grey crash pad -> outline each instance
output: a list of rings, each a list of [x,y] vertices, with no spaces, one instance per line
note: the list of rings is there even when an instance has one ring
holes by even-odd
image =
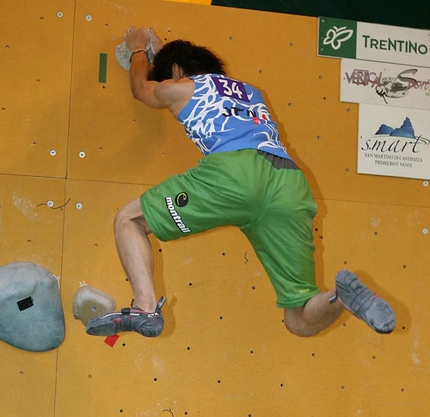
[[[38,352],[50,350],[59,346],[65,338],[65,327],[63,310],[61,302],[58,281],[47,269],[32,263],[24,262],[17,262],[0,267],[0,339],[9,344],[20,349]]]

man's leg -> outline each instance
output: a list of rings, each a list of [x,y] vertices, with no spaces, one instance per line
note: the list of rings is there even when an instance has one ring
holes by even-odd
[[[164,324],[161,308],[165,301],[165,297],[161,298],[157,305],[153,280],[153,255],[148,236],[151,231],[142,213],[139,198],[119,210],[115,218],[114,228],[116,244],[121,262],[131,285],[134,297],[134,302],[132,308],[125,308],[119,311],[92,318],[87,324],[86,331],[90,335],[107,336],[123,331],[135,331],[146,337],[155,337],[161,334]]]
[[[130,282],[134,297],[134,306],[148,312],[154,312],[157,303],[153,281],[153,257],[152,248],[148,238],[151,231],[143,215],[139,198],[129,203],[118,211],[114,224],[115,240],[120,260],[124,270]]]
[[[314,335],[333,324],[345,308],[358,318],[362,320],[371,328],[375,331],[382,334],[389,334],[394,330],[396,323],[396,317],[393,309],[388,302],[379,297],[371,290],[365,286],[353,272],[346,270],[340,270],[336,276],[336,289],[315,295],[302,308],[284,309],[285,324],[288,330],[297,335],[305,337]]]
[[[303,307],[288,309],[284,309],[284,321],[285,325],[290,332],[301,337],[306,337],[313,336],[333,324],[339,317],[345,309],[345,308],[339,298],[334,302],[330,304],[329,299],[335,295],[335,290],[331,290],[327,292],[320,293],[311,298]]]

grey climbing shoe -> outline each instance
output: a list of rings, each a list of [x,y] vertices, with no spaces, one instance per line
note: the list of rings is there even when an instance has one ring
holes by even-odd
[[[86,327],[86,332],[91,335],[102,336],[108,336],[116,334],[120,332],[129,331],[134,331],[146,337],[157,337],[162,333],[164,325],[164,320],[162,314],[161,309],[167,299],[163,295],[156,306],[155,312],[149,313],[135,307],[129,308],[125,308],[118,312],[107,313],[101,316],[95,317],[89,321]]]
[[[337,295],[348,310],[357,317],[362,320],[370,327],[378,333],[386,334],[390,333],[394,330],[396,323],[396,319],[395,314],[391,306],[384,300],[380,298],[372,291],[362,284],[356,275],[350,271],[346,270],[340,270],[336,276],[336,291]]]

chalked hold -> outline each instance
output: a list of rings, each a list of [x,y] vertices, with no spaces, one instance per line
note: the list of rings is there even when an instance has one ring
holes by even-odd
[[[60,296],[58,281],[48,270],[35,264],[24,262],[17,262],[0,267],[0,339],[9,344],[20,349],[38,352],[50,350],[59,346],[64,339],[65,331],[64,316]]]
[[[92,286],[84,284],[76,291],[73,302],[73,312],[74,318],[82,321],[86,327],[87,322],[94,317],[108,313],[115,310],[116,304],[115,300],[111,296]]]

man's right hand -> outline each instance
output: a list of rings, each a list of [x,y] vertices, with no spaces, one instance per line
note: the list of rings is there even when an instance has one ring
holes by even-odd
[[[127,29],[124,37],[127,47],[131,52],[138,49],[147,49],[148,44],[150,40],[150,36],[148,30],[143,27],[137,28],[133,26]]]

